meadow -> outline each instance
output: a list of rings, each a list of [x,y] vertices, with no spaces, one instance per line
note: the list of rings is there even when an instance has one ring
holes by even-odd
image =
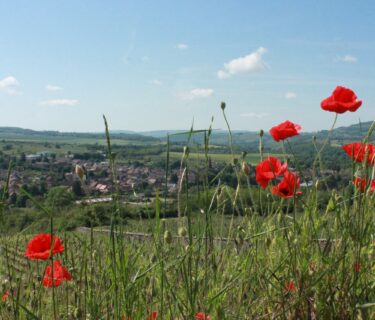
[[[212,161],[222,162],[226,163],[231,162],[234,156],[234,158],[241,159],[242,155],[238,153],[233,155],[229,153],[226,154],[220,153],[217,154],[213,153],[209,155],[209,156]],[[248,153],[246,156],[246,161],[250,164],[255,165],[260,161],[260,157],[259,153]],[[188,155],[190,160],[195,160],[203,162],[205,161],[205,157],[204,154],[196,152],[192,152]],[[181,159],[181,153],[175,152],[169,152],[169,156],[171,160]],[[275,156],[280,156],[280,154],[272,154]],[[165,156],[168,154],[164,153],[163,155]]]
[[[171,160],[181,159],[177,201],[177,218],[166,218],[166,203],[161,189],[154,199],[149,218],[130,221],[120,219],[122,204],[119,193],[113,192],[114,203],[109,225],[66,232],[61,225],[55,226],[55,212],[29,195],[30,199],[48,222],[38,235],[30,233],[30,227],[14,235],[3,234],[1,241],[1,278],[2,301],[0,305],[0,319],[103,319],[142,320],[169,319],[173,320],[278,319],[375,319],[375,146],[371,144],[375,121],[360,141],[353,141],[340,150],[351,159],[352,176],[346,188],[338,190],[327,188],[326,179],[322,174],[324,164],[321,156],[328,143],[338,115],[347,111],[355,111],[361,104],[353,92],[344,91],[351,98],[344,101],[335,92],[349,89],[338,87],[330,97],[332,103],[322,102],[323,112],[335,112],[335,122],[325,138],[311,141],[315,148],[312,184],[302,188],[299,157],[290,146],[294,136],[299,134],[300,126],[289,121],[271,128],[271,134],[284,152],[271,157],[264,153],[263,131],[259,133],[259,154],[236,153],[231,142],[232,134],[228,123],[229,146],[227,155],[210,154],[211,127],[205,131],[201,155],[190,151],[190,139],[194,129],[188,135],[183,154],[165,150],[166,168]],[[211,156],[230,165],[237,178],[237,188],[231,188],[220,182],[220,173],[210,180],[208,175]],[[112,179],[116,190],[116,156],[105,117],[107,155],[112,174]],[[189,170],[198,157],[205,164],[201,167],[203,178],[196,187],[188,184]],[[329,202],[323,209],[318,206],[321,190],[329,196]],[[251,169],[256,171],[257,188],[250,186],[249,177]],[[4,192],[1,215],[7,214],[6,196]],[[226,120],[226,105],[222,103],[221,108]],[[78,169],[77,174],[82,180],[85,174]],[[142,233],[135,236],[128,232]]]

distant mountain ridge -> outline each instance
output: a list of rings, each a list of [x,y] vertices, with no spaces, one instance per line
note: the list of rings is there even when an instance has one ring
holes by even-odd
[[[39,131],[30,129],[26,129],[17,127],[0,127],[0,139],[4,139],[8,140],[34,137],[40,140],[43,140],[43,138],[49,138],[53,137],[61,139],[62,138],[74,138],[97,139],[101,139],[105,138],[105,132],[64,132],[48,130],[44,131]],[[121,131],[115,131],[110,133],[118,139],[138,141],[142,141],[143,142],[147,141],[151,142],[160,141],[156,137],[142,135],[135,132],[127,131],[129,132]]]
[[[360,123],[348,126],[344,126],[334,129],[331,135],[331,139],[343,144],[347,141],[362,140],[365,135],[368,131],[373,122],[371,121]],[[234,145],[245,147],[251,149],[257,149],[259,142],[259,131],[232,130]],[[165,141],[168,134],[172,134],[170,137],[170,141],[175,142],[183,142],[187,140],[187,135],[172,135],[176,133],[189,132],[189,130],[170,130],[172,131],[164,130],[159,131],[141,132],[138,134],[153,136]],[[311,140],[314,135],[319,140],[327,138],[328,130],[320,130],[322,131],[310,132],[303,132],[298,136],[293,138],[293,143],[304,143]],[[228,145],[228,132],[224,130],[213,130],[210,140],[211,144],[224,145]],[[263,138],[264,142],[271,148],[277,147],[277,145],[267,131],[265,132]],[[204,137],[202,133],[193,134],[193,140],[199,143],[203,142]]]
[[[65,137],[74,138],[86,138],[101,139],[105,137],[104,133],[94,132],[64,132],[48,130],[44,131],[40,131],[15,127],[0,127],[0,139],[11,139],[34,136],[42,140],[45,137],[57,137],[61,138]],[[187,135],[174,135],[178,133],[189,132],[189,130],[161,130],[138,132],[126,130],[114,130],[110,132],[113,138],[130,140],[135,142],[139,141],[148,142],[166,141],[168,134],[170,135],[170,141],[175,142],[186,142]],[[346,141],[354,141],[361,140],[373,123],[371,120],[363,123],[339,127],[332,132],[331,139],[343,143]],[[239,130],[233,130],[233,140],[235,145],[251,148],[256,148],[259,142],[259,132]],[[322,139],[326,137],[328,133],[327,129],[315,132],[303,132],[293,140],[294,144],[309,141],[314,135],[318,139]],[[228,132],[220,129],[214,129],[210,139],[211,144],[224,145],[228,145]],[[269,144],[271,148],[275,145],[273,140],[267,132],[264,133],[264,142]],[[202,143],[204,137],[202,133],[194,134],[192,139],[198,143]]]

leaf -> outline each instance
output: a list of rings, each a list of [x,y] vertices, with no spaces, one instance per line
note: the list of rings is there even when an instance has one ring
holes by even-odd
[[[373,303],[368,303],[361,305],[357,305],[356,308],[359,309],[364,309],[372,307],[375,307],[375,302]]]

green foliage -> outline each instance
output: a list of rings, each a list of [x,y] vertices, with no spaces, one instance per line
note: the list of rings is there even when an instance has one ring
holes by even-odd
[[[60,208],[68,206],[72,203],[73,199],[73,195],[72,192],[66,187],[60,186],[58,187],[54,187],[49,190],[46,199],[46,204],[52,208]]]
[[[79,180],[74,180],[72,186],[72,192],[76,198],[80,197],[84,195],[84,192],[82,188],[81,183]]]

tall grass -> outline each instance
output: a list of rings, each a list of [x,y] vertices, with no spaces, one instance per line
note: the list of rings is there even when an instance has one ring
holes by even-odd
[[[210,181],[208,177],[210,140],[212,123],[207,130],[196,130],[192,127],[187,133],[187,142],[181,161],[178,197],[178,219],[175,230],[164,219],[163,197],[158,195],[155,202],[155,218],[152,222],[152,234],[130,240],[119,223],[118,214],[121,204],[117,187],[113,196],[115,203],[108,234],[98,233],[92,228],[88,234],[53,229],[53,212],[45,211],[51,218],[50,233],[61,235],[66,249],[60,258],[72,274],[73,280],[51,290],[41,285],[41,277],[47,262],[31,263],[23,257],[26,244],[31,237],[27,232],[9,236],[3,235],[1,241],[1,267],[2,292],[9,291],[9,297],[0,303],[0,319],[122,319],[145,320],[156,310],[160,319],[194,319],[199,311],[217,320],[234,319],[375,319],[375,238],[374,217],[375,207],[374,194],[368,185],[363,193],[348,180],[351,192],[329,190],[331,198],[326,210],[318,210],[318,190],[325,180],[317,174],[313,187],[304,189],[302,198],[279,199],[268,191],[254,190],[242,166],[246,159],[246,152],[240,160],[234,156],[230,127],[225,115],[225,104],[221,107],[228,126],[229,142],[232,158],[228,165],[236,174],[237,186],[234,190],[221,182],[220,174]],[[204,164],[200,171],[202,178],[193,195],[188,181],[190,170],[193,165],[189,158],[189,149],[192,136],[197,133],[204,133]],[[113,183],[117,185],[116,158],[112,151],[108,123],[104,117],[109,160]],[[374,175],[374,168],[367,163],[360,164],[353,162],[353,175],[358,169],[370,180]],[[320,155],[327,142],[317,142],[316,165],[322,166]],[[292,155],[293,164],[298,165],[298,157],[287,143],[285,152]],[[364,138],[364,142],[370,141],[375,123]],[[166,162],[167,182],[169,165],[169,146],[168,142]],[[260,159],[264,158],[262,137],[260,133]],[[198,212],[193,211],[193,206],[199,208]],[[166,188],[164,198],[166,203]]]

